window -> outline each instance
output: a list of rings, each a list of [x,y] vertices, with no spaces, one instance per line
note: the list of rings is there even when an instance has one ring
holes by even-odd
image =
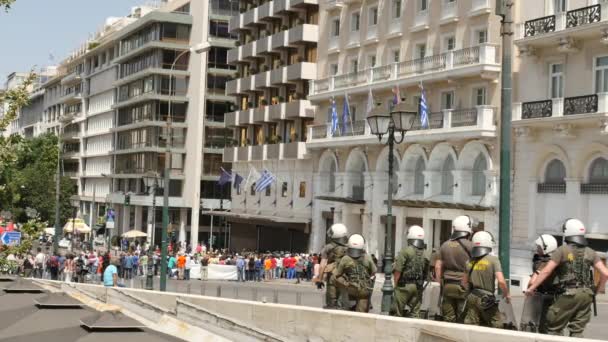
[[[401,1],[403,0],[393,0],[392,3],[392,9],[393,19],[396,19],[401,17]]]
[[[486,191],[486,177],[485,172],[487,169],[487,162],[485,157],[480,153],[476,159],[473,166],[472,175],[472,196],[484,196]]]
[[[453,109],[454,101],[454,91],[449,91],[447,92],[442,92],[441,95],[441,109]]]
[[[306,182],[300,182],[299,187],[299,197],[301,198],[305,198],[306,196]]]
[[[454,183],[454,178],[453,173],[455,166],[454,160],[451,155],[446,158],[442,167],[441,195],[453,195]]]
[[[338,64],[333,63],[335,64],[330,64],[330,75],[333,76],[338,74]]]
[[[596,59],[595,68],[595,92],[598,93],[604,92],[608,92],[608,56],[604,56]]]
[[[565,12],[567,8],[566,4],[567,0],[553,0],[553,6],[554,12],[555,14]]]
[[[400,62],[400,50],[398,49],[394,50],[393,51],[393,62],[397,63]]]
[[[475,43],[480,44],[488,43],[487,42],[487,29],[481,29],[475,31]]]
[[[373,26],[377,25],[378,19],[378,9],[377,7],[373,7],[369,9],[368,26]]]
[[[426,11],[428,8],[428,0],[418,0],[419,6],[419,11]]]
[[[368,67],[371,68],[376,66],[376,55],[372,55],[368,56]]]
[[[482,106],[487,104],[486,101],[486,88],[484,87],[480,87],[478,88],[474,88],[473,91],[473,104],[476,106]]]
[[[425,168],[425,162],[423,158],[424,157],[419,157],[417,161],[415,166],[414,177],[414,194],[420,195],[424,194],[425,180],[424,174]]]
[[[281,195],[283,198],[287,197],[288,189],[288,184],[287,182],[283,182],[281,188]]]
[[[604,158],[597,158],[592,162],[589,172],[589,183],[594,184],[608,184],[608,160]]]
[[[358,12],[356,12],[351,14],[351,31],[356,32],[354,31],[359,31],[360,27],[360,13]]]
[[[563,64],[551,64],[550,66],[551,82],[550,86],[551,92],[551,98],[563,98],[564,87]]]
[[[421,43],[416,45],[415,54],[414,59],[420,59],[425,57],[426,55],[426,43]]]
[[[332,28],[331,33],[332,37],[336,37],[339,36],[340,32],[340,20],[338,19],[334,19],[332,22]]]
[[[444,38],[444,51],[450,51],[455,49],[456,45],[455,37],[453,36],[448,37]]]
[[[553,159],[547,166],[545,172],[545,177],[544,182],[551,184],[565,184],[566,170],[562,162],[557,159]]]
[[[330,166],[329,175],[328,188],[328,192],[331,193],[335,192],[336,188],[336,180],[335,173],[337,168],[336,167],[336,163],[334,162],[332,162]]]
[[[353,58],[350,62],[350,71],[353,72],[353,73],[358,71],[358,60],[357,58]]]

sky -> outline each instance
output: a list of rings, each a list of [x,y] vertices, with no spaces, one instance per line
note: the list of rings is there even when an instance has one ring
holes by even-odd
[[[89,35],[100,29],[107,17],[117,17],[129,15],[131,7],[148,2],[145,0],[16,0],[8,13],[0,10],[0,88],[4,84],[7,75],[14,71],[26,72],[34,66],[38,68],[49,65],[56,64],[69,55],[72,51],[85,42]],[[54,63],[50,63],[50,54],[54,55]]]

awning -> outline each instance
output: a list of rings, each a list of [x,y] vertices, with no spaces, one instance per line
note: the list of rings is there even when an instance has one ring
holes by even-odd
[[[294,224],[305,224],[307,225],[311,223],[311,218],[295,218],[297,217],[289,218],[276,216],[260,215],[251,214],[243,213],[238,213],[227,211],[217,211],[213,210],[211,211],[201,211],[201,214],[206,215],[210,215],[226,217],[229,220],[239,220],[256,221],[260,223],[271,223]]]
[[[482,206],[482,205],[459,203],[447,202],[443,202],[424,200],[402,200],[395,199],[393,202],[393,206],[403,207],[418,208],[429,208],[452,209],[457,209],[475,211],[490,211],[494,210],[494,207]],[[386,204],[386,201],[383,202]]]
[[[346,197],[326,196],[317,196],[316,199],[343,203],[350,204],[361,204],[361,205],[365,204],[365,200]]]

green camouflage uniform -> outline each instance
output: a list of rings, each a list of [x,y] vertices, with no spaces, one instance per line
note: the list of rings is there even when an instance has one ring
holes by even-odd
[[[413,317],[418,318],[420,313],[420,308],[422,297],[422,288],[425,280],[427,280],[430,262],[430,256],[424,249],[420,249],[410,245],[400,251],[396,259],[393,270],[395,272],[400,272],[401,274],[394,290],[392,306],[389,315],[401,317]],[[405,312],[406,305],[410,309]]]
[[[552,255],[552,260],[558,265],[555,271],[560,293],[554,304],[549,307],[546,320],[547,330],[550,335],[562,335],[567,325],[571,337],[583,337],[584,330],[591,317],[591,306],[595,289],[592,270],[594,264],[600,260],[598,255],[591,248],[574,245],[561,245]]]
[[[369,255],[364,254],[357,258],[353,258],[347,255],[342,258],[333,272],[336,282],[336,286],[340,289],[348,293],[348,295],[356,300],[355,312],[368,312],[370,297],[374,286],[372,278],[376,271],[376,266]]]
[[[502,317],[497,304],[495,294],[495,274],[502,271],[500,261],[494,256],[490,255],[486,255],[480,258],[471,260],[467,266],[469,285],[471,291],[468,296],[465,311],[466,313],[464,321],[465,324],[499,328],[503,328]]]
[[[332,241],[323,248],[321,255],[322,259],[327,259],[327,266],[325,267],[323,276],[326,281],[326,308],[339,308],[343,305],[338,300],[339,295],[336,287],[335,278],[333,271],[342,258],[346,253],[347,247],[336,242]]]

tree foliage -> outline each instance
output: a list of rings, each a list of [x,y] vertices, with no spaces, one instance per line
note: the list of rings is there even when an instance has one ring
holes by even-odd
[[[16,1],[14,0],[0,0],[0,9],[3,8],[4,8],[7,13],[13,3]]]

